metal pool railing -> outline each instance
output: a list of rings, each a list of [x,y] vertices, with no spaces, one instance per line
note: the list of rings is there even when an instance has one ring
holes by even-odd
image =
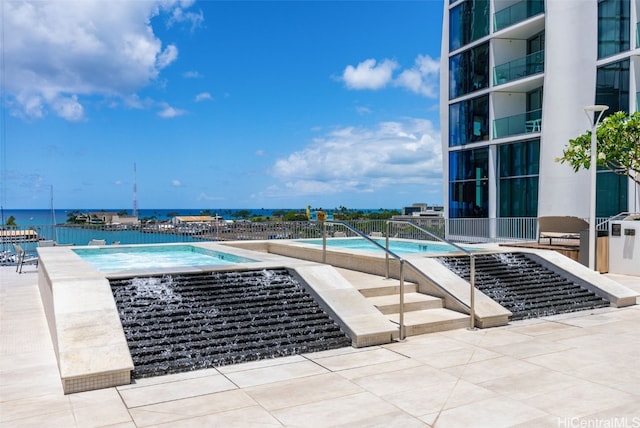
[[[389,237],[391,234],[391,226],[395,224],[403,224],[416,229],[437,241],[443,242],[466,254],[470,260],[470,299],[469,303],[470,313],[470,330],[475,330],[475,257],[472,252],[454,243],[431,232],[420,226],[410,221],[402,220],[387,220],[386,241],[386,245],[387,251],[389,246]],[[387,277],[389,274],[388,256],[387,258]],[[458,302],[464,305],[465,304],[456,298]]]

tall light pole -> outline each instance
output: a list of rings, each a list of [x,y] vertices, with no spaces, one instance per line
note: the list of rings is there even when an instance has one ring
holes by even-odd
[[[584,110],[592,127],[591,135],[590,184],[590,200],[589,223],[589,269],[595,270],[596,244],[596,187],[597,165],[597,127],[604,112],[610,108],[606,105],[593,105],[584,107]],[[597,112],[598,114],[596,119]]]

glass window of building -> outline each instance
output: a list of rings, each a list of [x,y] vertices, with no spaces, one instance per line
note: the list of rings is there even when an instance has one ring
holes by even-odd
[[[538,187],[540,144],[539,139],[531,140],[498,146],[498,168],[499,172],[498,183],[498,217],[536,217],[538,209]]]
[[[624,175],[618,174],[609,170],[599,170],[597,175],[596,198],[596,217],[610,217],[627,211],[628,203],[627,197],[628,193],[628,178]]]
[[[628,59],[597,68],[596,95],[596,103],[601,104],[608,105],[609,109],[605,113],[603,117],[619,111],[629,112],[629,84],[630,76],[629,61]]]
[[[478,149],[449,152],[449,218],[476,217],[488,217],[488,163],[489,149],[486,147]]]
[[[449,50],[454,51],[469,43],[489,34],[489,0],[469,0],[451,9],[449,13]]]
[[[470,143],[489,139],[489,97],[486,95],[450,105],[449,110],[449,146],[453,147]]]
[[[629,0],[598,0],[598,58],[604,58],[630,49],[630,4]]]
[[[449,63],[449,96],[451,100],[477,90],[487,88],[489,84],[489,44],[486,43],[464,51],[450,58]]]
[[[620,111],[629,112],[629,83],[630,77],[629,60],[625,60],[597,68],[596,104],[609,105],[609,109],[605,112],[604,116]],[[596,193],[596,216],[601,217],[608,217],[627,210],[628,178],[606,169],[599,169],[597,176]]]

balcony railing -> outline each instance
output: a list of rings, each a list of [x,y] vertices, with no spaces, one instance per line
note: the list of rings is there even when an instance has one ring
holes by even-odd
[[[104,239],[108,246],[117,242],[121,244],[141,244],[210,241],[323,238],[323,224],[315,222],[256,222],[254,223],[235,223],[224,226],[213,226],[195,233],[146,226],[115,230],[103,227],[64,225],[22,225],[18,227],[0,226],[0,265],[15,264],[14,250],[12,244],[17,243],[28,252],[33,252],[43,240],[55,240],[58,245],[87,245],[90,239]],[[433,218],[418,218],[410,220],[431,233],[458,243],[491,242],[507,243],[537,240],[537,217],[487,218],[467,218],[447,219],[435,217]],[[387,228],[387,220],[359,220],[346,222],[352,227],[369,236],[385,236]],[[393,237],[414,240],[433,240],[432,236],[410,226],[397,226],[393,232]],[[607,218],[597,218],[597,230],[608,230]],[[331,235],[335,232],[345,230],[328,224],[325,229]],[[357,236],[348,230],[346,236]]]
[[[493,138],[502,138],[510,136],[532,133],[540,133],[542,125],[541,116],[542,109],[537,109],[524,113],[493,120]]]
[[[544,72],[544,50],[539,51],[526,56],[494,67],[494,85],[498,85],[539,73]]]
[[[544,0],[524,0],[499,11],[494,14],[494,31],[498,31],[534,16],[544,12]]]

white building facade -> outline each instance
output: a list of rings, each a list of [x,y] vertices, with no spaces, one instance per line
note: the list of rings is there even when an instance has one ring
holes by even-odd
[[[589,170],[574,171],[569,165],[557,162],[569,141],[592,127],[583,107],[602,103],[610,107],[605,115],[618,111],[633,112],[639,109],[637,94],[640,89],[640,39],[637,32],[640,13],[640,0],[445,0],[441,64],[441,122],[444,163],[444,195],[445,217],[451,219],[474,217],[492,219],[564,215],[589,218],[590,189]],[[624,176],[604,170],[597,172],[597,217],[607,217],[629,211],[640,212],[640,187]]]

